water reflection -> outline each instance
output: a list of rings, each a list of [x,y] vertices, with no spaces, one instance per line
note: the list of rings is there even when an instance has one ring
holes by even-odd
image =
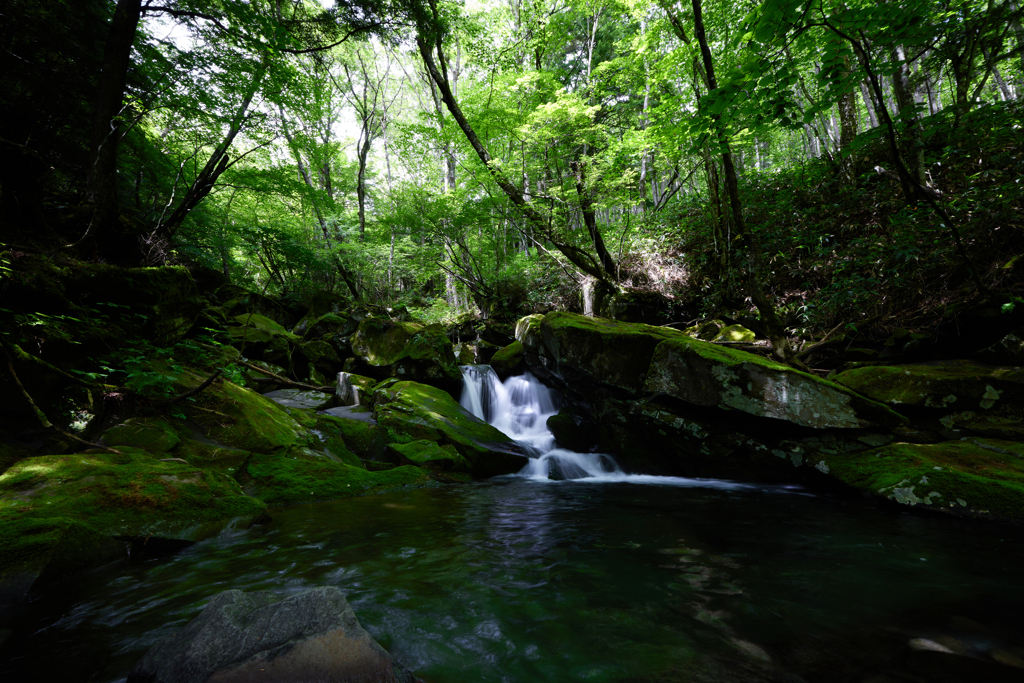
[[[197,614],[211,595],[229,588],[291,592],[319,585],[338,585],[347,594],[365,627],[402,661],[432,683],[475,681],[801,680],[916,681],[923,657],[952,657],[1014,673],[1024,639],[1013,616],[1024,603],[1018,572],[1024,553],[1019,531],[889,513],[838,501],[759,490],[725,490],[571,482],[543,487],[522,479],[502,479],[470,487],[422,490],[277,510],[272,525],[200,543],[173,556],[105,570],[61,587],[20,615],[4,614],[0,627],[16,631],[0,652],[0,675],[6,680],[118,681],[147,648]]]

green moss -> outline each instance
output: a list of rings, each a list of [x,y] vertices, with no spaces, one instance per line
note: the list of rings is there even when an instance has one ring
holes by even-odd
[[[338,432],[346,447],[355,453],[360,460],[379,460],[383,454],[385,446],[385,438],[382,429],[372,423],[364,421],[330,416],[318,416],[324,418],[331,417],[331,424]]]
[[[856,368],[836,375],[834,380],[875,400],[888,404],[948,410],[987,410],[1003,404],[1024,402],[1024,368],[998,368],[962,362],[941,365],[873,366]]]
[[[865,398],[840,385],[759,356],[727,347],[680,336],[659,344],[652,355],[644,390],[666,394],[695,405],[739,410],[751,414],[779,419],[814,428],[848,428],[902,424],[907,420],[884,405]]]
[[[402,460],[416,466],[442,471],[455,471],[468,472],[471,468],[470,463],[451,445],[442,446],[433,441],[425,440],[419,440],[401,444],[389,444],[388,448],[396,452]]]
[[[302,341],[299,337],[288,332],[282,325],[267,317],[256,313],[233,316],[233,320],[236,324],[227,330],[234,341],[248,344],[267,343],[277,339],[283,339],[293,342]]]
[[[24,513],[34,517],[65,517],[85,521],[99,532],[109,536],[156,536],[194,541],[213,533],[236,517],[252,521],[264,513],[264,504],[244,495],[235,481],[221,473],[206,471],[179,462],[161,462],[140,451],[129,450],[125,455],[91,454],[40,456],[21,461],[0,476],[0,511]]]
[[[338,499],[384,492],[410,486],[425,486],[432,482],[427,471],[417,467],[398,467],[385,471],[372,472],[311,454],[292,453],[288,455],[272,454],[255,454],[247,465],[246,472],[249,479],[245,485],[245,490],[272,505],[281,505]]]
[[[451,445],[471,463],[473,476],[483,477],[519,471],[524,463],[522,456],[513,454],[519,450],[515,443],[500,431],[474,417],[466,411],[446,392],[430,386],[413,382],[398,382],[375,390],[374,397],[378,424],[386,433],[386,442],[400,444],[423,440]]]
[[[502,377],[510,375],[523,363],[524,355],[524,347],[521,341],[516,341],[497,351],[491,359],[490,364],[497,374]]]
[[[80,570],[121,558],[125,555],[124,545],[97,530],[85,522],[69,517],[34,517],[18,511],[0,511],[0,586],[22,593],[38,580],[58,579]]]
[[[561,312],[546,314],[541,324],[541,333],[546,347],[557,362],[586,373],[599,382],[634,393],[642,392],[652,356],[658,344],[666,340],[690,338],[675,330],[634,323],[627,323]]]
[[[143,449],[152,453],[164,453],[174,448],[181,440],[178,434],[172,426],[164,420],[157,418],[132,418],[105,431],[102,437],[103,443],[116,448],[120,446],[130,446]]]
[[[186,436],[170,455],[182,459],[191,465],[205,469],[220,471],[230,476],[234,476],[250,455],[249,451],[231,448],[210,443],[206,443]]]
[[[855,454],[841,454],[818,456],[808,464],[856,489],[906,505],[923,507],[953,514],[1024,522],[1024,462],[1021,458],[1021,444],[989,439],[975,439],[968,441],[954,441],[935,444],[916,444],[898,443]]]
[[[202,426],[210,438],[226,446],[246,450],[267,452],[279,448],[304,443],[306,431],[281,406],[261,395],[225,380],[217,380],[208,388],[195,397],[199,406],[217,413],[200,412],[192,417],[193,421]],[[192,371],[186,371],[178,384],[181,389],[193,388],[203,381],[204,377]]]
[[[344,437],[346,423],[353,421],[328,415],[317,415],[312,431],[310,447],[326,450],[337,457],[341,462],[354,467],[364,468],[359,456],[347,447]]]
[[[714,336],[713,341],[722,342],[753,342],[756,338],[755,333],[739,324],[735,324],[723,328]]]
[[[8,443],[0,442],[0,473],[2,473],[15,463],[31,454],[27,449],[17,447]]]

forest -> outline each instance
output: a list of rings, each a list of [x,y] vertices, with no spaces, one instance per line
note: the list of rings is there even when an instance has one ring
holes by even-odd
[[[945,306],[979,297],[1008,303],[1019,293],[1022,48],[1021,9],[1016,2],[770,3],[544,2],[465,6],[453,3],[180,2],[14,2],[3,11],[4,231],[11,246],[128,266],[178,264],[219,270],[228,281],[274,296],[298,298],[325,290],[436,322],[470,314],[511,318],[548,309],[583,310],[583,291],[640,297],[661,311],[659,323],[750,316],[781,359],[796,363],[796,348],[834,328],[872,318],[875,342],[900,329],[928,333]]]
[[[590,680],[611,683],[948,683],[1019,680],[1023,666],[1024,552],[1024,1],[992,0],[3,0],[0,15],[0,678],[116,683],[273,680],[421,682]]]

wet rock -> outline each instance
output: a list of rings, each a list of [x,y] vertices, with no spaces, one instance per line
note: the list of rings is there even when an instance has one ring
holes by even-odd
[[[257,681],[272,683],[294,683],[300,681],[330,681],[340,683],[414,683],[412,674],[399,665],[361,627],[356,616],[337,587],[321,587],[284,597],[268,592],[246,592],[231,590],[215,595],[200,614],[180,631],[157,644],[141,659],[129,676],[128,683],[227,683]]]
[[[363,405],[367,402],[366,398],[377,382],[371,378],[347,372],[339,372],[336,377],[336,388],[335,392],[342,406],[352,406]]]
[[[294,408],[307,411],[320,411],[335,406],[336,396],[324,392],[312,391],[306,391],[298,389],[281,389],[264,394],[264,397],[288,408]]]

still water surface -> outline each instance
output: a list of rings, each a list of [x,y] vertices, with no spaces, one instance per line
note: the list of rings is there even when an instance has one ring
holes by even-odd
[[[288,592],[335,584],[345,591],[364,627],[400,661],[429,683],[500,681],[844,681],[1017,680],[1013,657],[1024,661],[1023,533],[1012,528],[906,514],[790,489],[690,481],[687,486],[575,481],[552,482],[507,476],[475,485],[426,489],[273,510],[272,523],[197,544],[175,554],[107,568],[59,586],[0,624],[14,633],[0,650],[0,680],[118,681],[153,643],[195,617],[212,594],[231,588]],[[959,649],[964,657],[916,651],[910,641]]]

